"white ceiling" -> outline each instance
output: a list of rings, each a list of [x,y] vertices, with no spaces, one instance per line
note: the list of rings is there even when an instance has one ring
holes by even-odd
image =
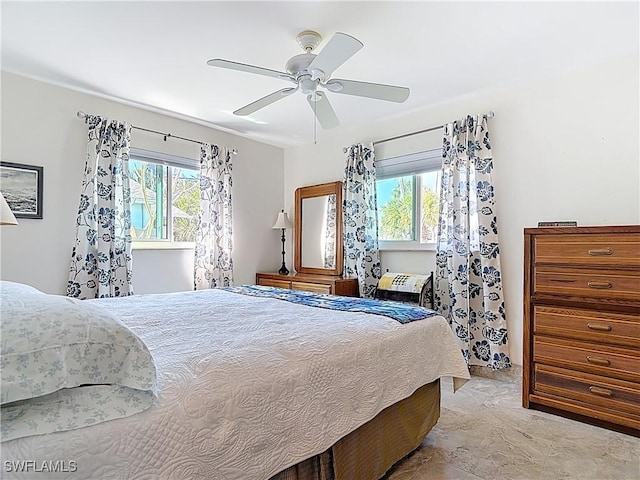
[[[411,97],[402,104],[328,93],[341,124],[338,128],[347,128],[479,91],[524,82],[633,53],[639,50],[639,2],[620,2],[328,2],[16,2],[2,1],[2,70],[181,115],[281,147],[313,142],[314,116],[303,94],[297,93],[247,117],[236,117],[230,112],[289,84],[283,80],[206,66],[207,59],[221,58],[283,71],[287,59],[302,52],[295,39],[297,32],[308,29],[317,30],[324,38],[318,50],[339,30],[363,41],[365,47],[334,72],[334,77],[410,87]],[[332,131],[318,132],[319,137]]]

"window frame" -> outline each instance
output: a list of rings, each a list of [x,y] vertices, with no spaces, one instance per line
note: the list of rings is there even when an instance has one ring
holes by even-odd
[[[162,165],[168,167],[166,178],[171,179],[171,169],[176,168],[189,169],[198,172],[200,168],[200,163],[198,159],[193,159],[185,157],[131,147],[129,155],[130,160],[137,160]],[[136,239],[132,240],[132,250],[182,250],[195,248],[195,242],[176,242],[170,238],[164,239]],[[171,213],[173,206],[173,190],[167,185],[166,191],[167,213],[166,227],[167,231],[167,236],[173,236],[173,219]]]
[[[423,151],[376,161],[376,182],[404,176],[413,175],[415,179],[413,183],[414,192],[413,197],[413,240],[378,240],[378,248],[382,251],[436,251],[436,242],[421,242],[422,202],[422,174],[441,171],[442,165],[442,148],[430,150]]]

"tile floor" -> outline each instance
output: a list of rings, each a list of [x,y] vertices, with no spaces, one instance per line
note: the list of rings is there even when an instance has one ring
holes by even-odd
[[[444,479],[467,480],[553,480],[557,479],[596,480],[640,480],[640,439],[542,412],[521,408],[521,384],[474,376],[464,387],[454,394],[451,380],[444,380],[442,388],[441,416],[438,423],[425,439],[420,447],[388,472],[384,480],[427,480]]]

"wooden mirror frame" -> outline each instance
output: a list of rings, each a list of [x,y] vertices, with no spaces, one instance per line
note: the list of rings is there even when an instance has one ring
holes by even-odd
[[[339,276],[343,274],[343,236],[342,213],[342,181],[338,181],[328,183],[297,188],[295,194],[295,241],[294,264],[297,273]],[[306,267],[302,266],[302,200],[304,199],[317,197],[336,194],[336,241],[335,268],[331,269],[324,268]]]

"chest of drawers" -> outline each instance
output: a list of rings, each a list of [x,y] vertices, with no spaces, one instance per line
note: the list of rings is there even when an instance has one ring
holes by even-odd
[[[542,410],[636,435],[640,435],[640,226],[529,228],[524,230],[524,282],[523,407]]]
[[[256,284],[281,288],[288,289],[310,291],[320,293],[357,297],[359,296],[359,291],[358,280],[354,278],[347,279],[337,276],[331,276],[307,274],[297,274],[283,275],[276,273],[256,273]]]

